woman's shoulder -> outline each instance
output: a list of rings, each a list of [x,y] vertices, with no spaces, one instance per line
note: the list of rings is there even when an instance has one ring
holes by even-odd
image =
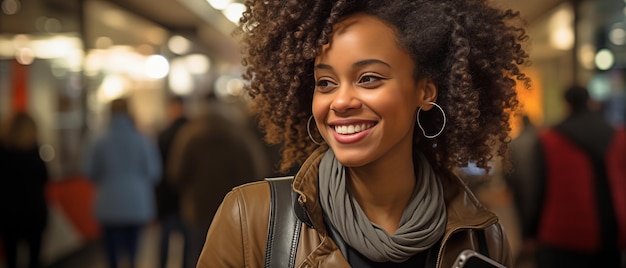
[[[248,183],[235,187],[226,194],[215,216],[211,229],[222,226],[218,228],[232,228],[234,224],[239,224],[244,223],[249,226],[267,226],[270,207],[270,195],[269,186],[266,181],[257,181]]]
[[[268,219],[270,211],[271,193],[272,192],[280,191],[281,188],[276,187],[273,191],[270,190],[270,183],[266,180],[262,180],[246,183],[235,187],[228,193],[226,195],[221,205],[221,210],[228,211],[230,213],[234,213],[240,217],[247,219],[248,224],[263,226],[267,227]]]
[[[232,188],[230,192],[226,194],[223,202],[226,206],[229,203],[236,203],[242,210],[241,206],[245,206],[247,211],[251,206],[255,207],[255,210],[264,207],[269,207],[270,195],[270,191],[268,182],[264,180],[260,180],[243,184]]]
[[[270,195],[269,184],[265,181],[256,181],[233,188],[225,197],[216,214],[208,231],[204,247],[198,263],[198,267],[261,267],[263,263],[270,209],[269,203]]]
[[[231,190],[231,192],[252,193],[257,193],[255,192],[263,191],[264,187],[269,189],[268,182],[265,180],[258,180],[260,181],[255,181],[246,183],[235,187]]]
[[[262,201],[265,205],[269,204],[271,198],[270,189],[270,181],[289,183],[291,182],[290,177],[282,177],[278,178],[269,178],[262,180],[250,182],[234,187],[226,196],[234,196],[229,198],[235,198],[239,199],[243,201]],[[277,191],[280,191],[280,189],[286,190],[287,188],[291,189],[291,187],[285,187],[281,188],[277,187]]]

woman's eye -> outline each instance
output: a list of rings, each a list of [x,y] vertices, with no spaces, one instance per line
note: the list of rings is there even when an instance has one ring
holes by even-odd
[[[358,83],[361,84],[371,84],[377,82],[378,82],[383,79],[382,78],[375,76],[368,75],[361,77],[361,78]]]
[[[323,79],[316,81],[316,87],[321,90],[327,90],[333,87],[334,85],[334,83],[328,80]]]

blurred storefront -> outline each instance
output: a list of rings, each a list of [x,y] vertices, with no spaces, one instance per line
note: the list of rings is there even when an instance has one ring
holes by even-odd
[[[581,2],[578,7],[579,17],[576,29],[578,42],[576,53],[578,63],[579,81],[588,87],[593,98],[602,104],[603,111],[607,119],[613,124],[617,126],[624,124],[625,107],[626,101],[625,95],[626,69],[626,2],[605,0],[595,1],[588,0]]]
[[[574,0],[572,1],[562,1],[556,6],[544,14],[528,22],[528,29],[531,40],[530,51],[532,62],[529,73],[534,82],[531,91],[522,92],[522,99],[533,122],[539,126],[551,125],[560,121],[566,113],[562,98],[562,91],[574,83],[588,87],[593,98],[609,120],[616,126],[623,124],[625,111],[624,84],[624,67],[626,67],[626,2],[611,0]]]
[[[100,132],[106,121],[106,104],[115,97],[126,96],[130,98],[138,126],[143,131],[151,135],[161,128],[165,118],[163,106],[168,95],[181,95],[188,96],[201,95],[212,87],[218,77],[222,75],[233,78],[239,76],[238,67],[226,66],[219,61],[211,61],[210,51],[199,45],[193,39],[130,12],[109,1],[90,0],[84,1],[66,1],[48,0],[23,2],[18,0],[3,0],[0,16],[0,120],[4,120],[13,110],[28,110],[37,119],[43,144],[42,150],[55,178],[62,178],[77,172],[83,147],[84,140]]]
[[[2,1],[2,13],[0,17],[0,120],[4,120],[12,111],[25,110],[31,113],[37,121],[42,147],[41,153],[53,174],[59,174],[73,168],[70,163],[66,168],[60,163],[69,163],[78,148],[75,143],[67,141],[78,138],[84,121],[81,117],[81,97],[84,93],[83,81],[81,73],[84,51],[81,33],[81,10],[77,1],[73,4],[68,1],[64,6],[50,5],[40,1],[21,5],[19,1]]]

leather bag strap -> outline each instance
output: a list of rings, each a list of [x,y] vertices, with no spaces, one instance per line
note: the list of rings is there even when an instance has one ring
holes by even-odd
[[[292,204],[292,184],[293,176],[286,177],[267,179],[270,189],[270,216],[268,228],[264,267],[268,268],[289,267],[295,267],[295,262],[296,254],[302,223],[296,216],[293,210]]]
[[[475,231],[477,236],[479,247],[479,253],[487,257],[489,257],[489,252],[487,244],[486,235],[484,230],[482,229],[480,229]]]

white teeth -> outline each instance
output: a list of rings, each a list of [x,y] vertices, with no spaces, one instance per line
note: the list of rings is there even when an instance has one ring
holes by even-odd
[[[369,124],[360,124],[358,125],[351,125],[345,126],[347,125],[339,126],[335,126],[335,131],[340,134],[344,134],[344,135],[357,133],[365,130],[371,127],[371,125]]]

